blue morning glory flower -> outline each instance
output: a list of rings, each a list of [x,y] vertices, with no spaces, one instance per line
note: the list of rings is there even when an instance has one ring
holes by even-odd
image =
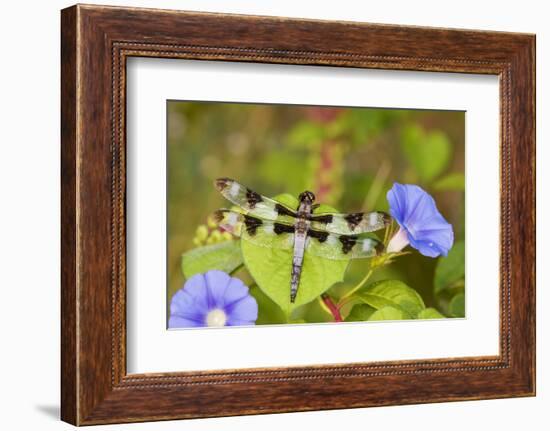
[[[394,183],[393,187],[388,191],[387,196],[392,217],[396,220],[400,227],[399,231],[390,241],[387,248],[388,252],[396,252],[401,250],[409,244],[422,254],[429,257],[446,256],[453,244],[454,238],[452,226],[447,222],[437,209],[434,199],[420,187],[416,185]]]
[[[254,325],[258,315],[258,306],[256,301],[249,293],[248,287],[239,279],[231,277],[225,272],[217,270],[212,270],[202,274],[197,274],[188,279],[182,288],[174,294],[171,301],[170,310],[169,328],[239,326],[237,325]]]

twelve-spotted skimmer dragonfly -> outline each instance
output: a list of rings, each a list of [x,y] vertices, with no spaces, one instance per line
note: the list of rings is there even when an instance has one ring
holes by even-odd
[[[356,213],[343,214],[337,213],[312,213],[320,204],[314,204],[315,195],[308,190],[300,194],[298,209],[292,209],[274,200],[261,195],[229,178],[220,178],[215,181],[215,186],[227,200],[241,208],[241,212],[224,209],[216,211],[215,216],[221,228],[254,244],[265,247],[293,250],[290,292],[290,302],[295,302],[300,280],[304,253],[334,260],[371,257],[383,251],[383,244],[376,239],[358,236],[360,234],[379,230],[387,226],[390,221],[390,216],[384,212]]]

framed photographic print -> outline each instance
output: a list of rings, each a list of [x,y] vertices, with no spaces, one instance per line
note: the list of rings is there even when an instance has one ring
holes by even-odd
[[[535,188],[534,35],[80,5],[62,10],[62,420],[79,425],[525,396],[535,394]]]

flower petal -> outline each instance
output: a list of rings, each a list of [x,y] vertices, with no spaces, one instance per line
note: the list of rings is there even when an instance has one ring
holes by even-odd
[[[255,323],[258,313],[258,307],[255,299],[249,295],[248,287],[239,279],[231,277],[223,271],[213,270],[203,274],[197,274],[189,279],[182,288],[173,295],[170,306],[171,313],[168,326],[172,328],[179,328],[203,326],[207,326],[207,316],[214,310],[218,309],[224,312],[227,317],[226,325],[250,325]]]
[[[227,308],[236,302],[244,298],[249,295],[249,289],[240,279],[236,278],[232,278],[225,292],[223,306]]]
[[[430,257],[436,257],[440,255],[446,256],[452,245],[454,240],[454,236],[451,224],[446,223],[446,226],[429,230],[424,230],[418,233],[415,238],[411,236],[408,236],[412,246],[417,249],[423,254]]]
[[[404,218],[404,223],[410,231],[417,232],[427,225],[431,220],[435,211],[437,211],[432,197],[426,194],[426,195],[415,197],[415,200],[408,203],[410,207],[405,219]]]
[[[226,311],[228,318],[227,323],[228,326],[249,325],[254,324],[258,316],[258,306],[256,300],[252,296],[249,295],[231,304],[230,306],[226,307]]]
[[[183,288],[176,292],[172,297],[170,305],[170,313],[169,328],[176,327],[203,326],[205,317],[208,311],[206,284],[205,277],[201,274],[197,274],[187,280]]]
[[[176,313],[187,310],[191,307],[195,307],[199,306],[206,309],[205,280],[202,274],[196,274],[196,275],[187,280],[183,288],[178,291],[173,295],[171,303],[171,312]]]
[[[204,274],[207,290],[207,300],[209,309],[218,308],[222,308],[224,305],[224,299],[226,291],[232,279],[227,273],[219,270],[210,270]]]
[[[168,326],[170,329],[179,328],[196,327],[200,327],[205,326],[204,322],[199,321],[190,319],[188,319],[175,315],[171,315],[169,321]]]
[[[391,216],[401,225],[405,215],[406,206],[405,205],[405,190],[403,184],[395,183],[393,187],[388,191],[387,195],[387,199],[389,203]]]
[[[391,214],[401,227],[406,230],[411,246],[419,250],[421,254],[431,257],[436,257],[440,255],[446,255],[453,243],[454,239],[452,227],[439,212],[432,196],[416,185],[403,185],[396,182],[387,195]]]
[[[170,308],[171,317],[174,316],[199,322],[204,321],[204,317],[209,310],[204,305],[205,303],[203,297],[198,300],[189,293],[185,287],[174,294],[171,301]]]
[[[419,251],[422,255],[433,258],[437,257],[442,254],[443,254],[444,250],[432,241],[426,240],[415,240],[411,238],[410,241],[411,246]]]

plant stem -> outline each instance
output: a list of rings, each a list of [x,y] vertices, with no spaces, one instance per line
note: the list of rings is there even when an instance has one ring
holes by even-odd
[[[231,276],[234,275],[234,274],[244,267],[244,263],[243,263],[241,264],[240,264],[228,274]]]
[[[329,314],[333,314],[332,313],[330,309],[326,304],[324,301],[322,296],[319,296],[318,298],[321,308]]]
[[[368,280],[371,276],[373,272],[373,268],[371,267],[363,279],[354,287],[344,295],[342,297],[339,304],[339,308],[341,308],[344,304],[348,302],[349,301],[344,301],[349,298],[358,290],[364,286],[364,285]]]
[[[411,253],[407,251],[403,252],[391,253],[386,255],[386,259],[384,261],[372,262],[369,270],[363,279],[354,287],[340,298],[340,300],[338,303],[338,309],[342,309],[342,307],[353,299],[352,296],[365,285],[377,267],[387,265],[385,264],[391,263],[395,257],[406,255]]]
[[[334,303],[331,298],[326,294],[322,294],[321,297],[322,302],[326,307],[327,310],[331,313],[334,318],[335,322],[343,322],[343,320],[338,308]]]
[[[391,221],[385,230],[383,243],[384,243],[385,248],[386,248],[392,235],[394,226],[394,221],[392,218]]]

